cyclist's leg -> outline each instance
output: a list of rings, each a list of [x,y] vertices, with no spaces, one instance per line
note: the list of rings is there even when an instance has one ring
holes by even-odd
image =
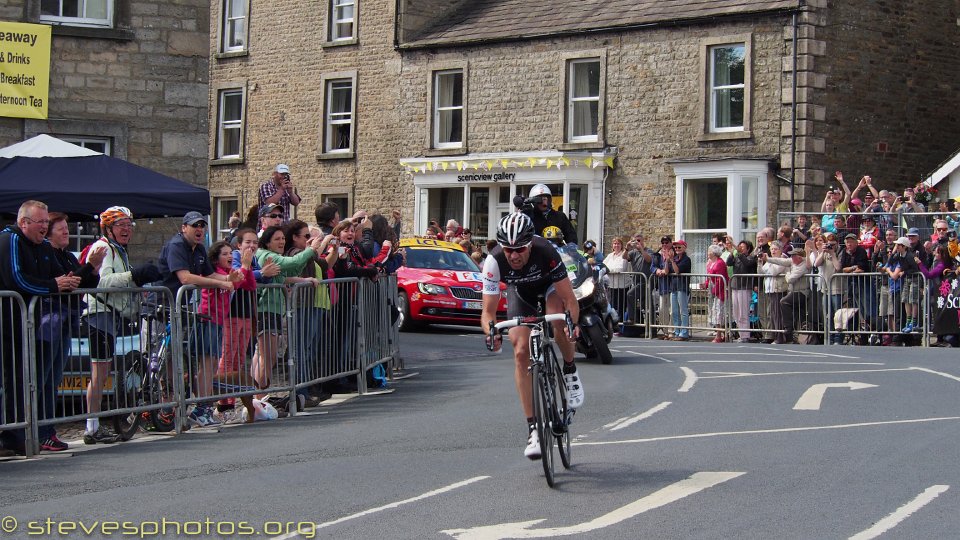
[[[561,320],[552,322],[554,333],[554,340],[559,347],[565,363],[572,363],[574,359],[575,349],[575,343],[567,337],[566,321]],[[548,289],[545,295],[546,309],[547,314],[563,313],[564,309],[562,301],[552,285]]]
[[[525,418],[529,419],[534,416],[529,366],[529,346],[530,328],[520,326],[510,329],[508,334],[513,347],[515,363],[515,384],[521,403]]]

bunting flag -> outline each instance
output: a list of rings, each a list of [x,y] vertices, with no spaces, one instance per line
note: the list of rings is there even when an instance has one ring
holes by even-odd
[[[615,157],[609,157],[597,158],[592,156],[588,156],[581,159],[561,156],[555,159],[549,158],[528,157],[521,160],[517,160],[505,158],[491,159],[476,161],[455,160],[445,161],[429,161],[419,162],[401,161],[400,166],[410,173],[415,172],[424,173],[428,172],[447,171],[455,167],[457,171],[462,171],[467,169],[492,171],[496,168],[504,169],[517,168],[528,168],[545,167],[549,170],[555,166],[559,170],[565,167],[578,167],[582,166],[595,169],[600,167],[615,168]]]

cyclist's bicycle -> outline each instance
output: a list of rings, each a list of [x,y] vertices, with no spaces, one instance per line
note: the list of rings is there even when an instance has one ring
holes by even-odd
[[[490,326],[488,348],[493,349],[495,335],[516,326],[526,326],[531,328],[529,350],[535,425],[540,444],[542,464],[547,482],[550,487],[554,487],[554,438],[556,442],[562,465],[569,469],[571,465],[571,443],[570,426],[575,410],[568,408],[560,357],[554,346],[552,321],[565,320],[570,334],[573,334],[573,324],[568,313],[513,318]]]
[[[123,400],[122,407],[140,407],[172,401],[173,394],[172,376],[170,372],[171,344],[171,327],[169,307],[145,303],[141,315],[141,321],[143,325],[142,339],[143,351],[138,355],[133,355],[119,376],[118,389],[118,400]],[[114,428],[121,440],[127,441],[135,434],[142,423],[159,432],[169,432],[175,428],[175,410],[172,406],[113,416]]]

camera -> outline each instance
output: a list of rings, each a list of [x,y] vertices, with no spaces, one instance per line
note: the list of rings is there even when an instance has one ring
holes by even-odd
[[[830,250],[834,250],[837,248],[837,244],[832,242],[830,242],[825,244],[825,248]]]

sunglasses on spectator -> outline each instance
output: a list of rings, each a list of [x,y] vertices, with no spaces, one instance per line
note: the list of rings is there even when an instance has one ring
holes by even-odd
[[[268,214],[267,217],[276,219],[277,218],[281,218],[284,216],[281,214]]]
[[[525,253],[528,249],[530,245],[523,245],[525,246],[513,247],[502,247],[504,253],[509,254],[520,254]]]
[[[207,227],[207,223],[203,221],[188,225],[193,228],[198,228],[203,229]]]
[[[949,230],[948,228],[941,228],[939,227],[935,229],[937,230],[935,231],[940,232],[945,232]]]

